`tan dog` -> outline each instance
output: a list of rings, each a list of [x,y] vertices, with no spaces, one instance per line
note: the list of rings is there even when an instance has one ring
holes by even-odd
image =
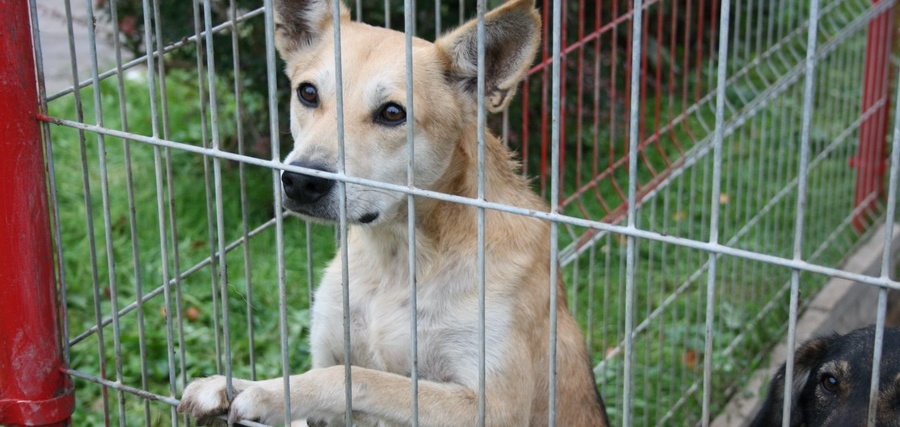
[[[407,214],[406,196],[348,183],[347,200],[352,375],[352,407],[358,425],[410,425],[412,419]],[[418,301],[418,419],[421,426],[477,426],[479,346],[476,211],[474,207],[417,197],[415,209]],[[488,210],[486,214],[486,424],[492,426],[531,426],[548,424],[549,367],[550,235],[547,221]],[[415,184],[420,188],[471,198],[477,196],[476,23],[472,21],[433,43],[418,39],[413,40],[414,86]],[[406,53],[403,33],[351,21],[345,8],[341,14],[346,170],[349,175],[402,185],[407,183]],[[330,172],[338,171],[334,44],[331,0],[276,0],[276,43],[296,93],[291,102],[291,128],[295,146],[284,162]],[[341,262],[339,256],[330,263],[319,286],[313,307],[311,341],[313,370],[290,378],[292,418],[342,425],[345,408]],[[539,41],[540,19],[531,0],[515,0],[486,15],[486,107],[494,112],[504,109],[533,58]],[[567,309],[562,281],[558,281],[557,426],[607,426],[607,417],[595,384],[583,336]],[[230,420],[247,419],[270,423],[284,423],[283,379],[252,382],[234,379],[235,398],[227,401],[223,376],[196,380],[187,387],[178,409],[204,420],[228,412]],[[546,204],[530,190],[511,154],[495,136],[486,135],[486,200],[546,212]],[[285,171],[283,176],[285,207],[311,219],[337,221],[340,189],[330,180]]]

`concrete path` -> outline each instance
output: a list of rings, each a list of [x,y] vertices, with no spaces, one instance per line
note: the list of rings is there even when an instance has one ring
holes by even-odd
[[[48,96],[73,85],[73,80],[71,67],[72,59],[70,52],[65,4],[66,0],[37,0],[38,23],[43,54],[41,58],[44,64],[45,80]],[[86,1],[96,4],[95,0],[70,0],[79,80],[85,80],[91,76],[91,60],[89,36],[89,22],[87,18]],[[115,66],[115,54],[112,42],[112,24],[95,12],[97,17],[96,30],[97,49],[99,69],[101,73]],[[131,57],[124,50],[123,61]]]

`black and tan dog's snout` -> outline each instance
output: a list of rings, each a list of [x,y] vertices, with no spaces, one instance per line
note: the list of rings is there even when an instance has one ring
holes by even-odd
[[[299,204],[306,205],[316,203],[329,193],[335,185],[335,181],[330,179],[286,171],[281,176],[284,193],[291,200]],[[332,172],[322,165],[314,163],[299,161],[290,163],[294,166],[302,167],[329,172]]]

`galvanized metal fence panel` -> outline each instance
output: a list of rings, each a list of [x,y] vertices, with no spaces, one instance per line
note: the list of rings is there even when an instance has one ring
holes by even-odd
[[[337,90],[338,172],[332,173],[283,164],[279,94],[279,64],[275,56],[272,0],[248,9],[240,2],[193,1],[179,24],[157,0],[64,3],[72,86],[46,94],[41,39],[40,2],[30,2],[51,205],[66,375],[76,378],[79,408],[74,423],[190,425],[194,422],[174,410],[190,379],[215,373],[226,375],[230,398],[233,378],[284,377],[285,417],[291,416],[289,376],[309,368],[309,308],[318,269],[337,246],[340,263],[348,266],[346,185],[362,185],[404,197],[411,213],[420,197],[474,206],[477,211],[479,310],[479,419],[485,422],[485,213],[491,209],[550,221],[551,291],[560,276],[567,284],[569,308],[585,333],[598,385],[614,425],[708,425],[751,372],[767,359],[766,351],[786,333],[788,348],[795,348],[797,317],[827,277],[843,278],[879,288],[873,367],[880,364],[888,291],[900,288],[890,247],[896,215],[900,131],[890,105],[894,0],[815,0],[538,2],[544,24],[541,51],[521,86],[521,94],[501,116],[487,117],[484,102],[484,18],[489,2],[390,2],[352,5],[355,19],[405,31],[407,112],[414,115],[413,70],[412,46],[415,35],[437,35],[472,16],[478,20],[478,196],[471,199],[416,187],[412,120],[407,125],[408,182],[400,186],[345,174],[343,91]],[[485,134],[490,127],[521,155],[523,172],[550,204],[550,212],[538,212],[485,199]],[[281,204],[282,170],[338,181],[340,221],[333,229],[288,217]],[[848,271],[839,262],[882,221],[885,225],[883,260],[876,276]],[[416,252],[408,251],[413,419],[418,425]],[[349,276],[343,268],[346,422],[351,426]],[[333,2],[336,87],[343,88],[339,2]],[[556,292],[551,292],[548,360],[556,361]],[[87,52],[76,41],[74,6],[87,16]],[[100,8],[113,25],[110,41],[98,38],[94,24]],[[141,33],[143,54],[126,61],[125,45]],[[550,425],[555,425],[556,373],[550,368]],[[249,52],[240,43],[259,30],[266,45]],[[114,50],[115,60],[106,71],[97,56],[101,45]],[[873,425],[878,370],[873,368],[868,425]],[[416,245],[415,215],[408,215],[408,245]],[[257,75],[265,75],[264,94],[247,90]],[[264,137],[247,121],[254,114],[268,132]],[[247,58],[265,62],[264,73],[248,66]],[[222,70],[221,55],[231,55],[230,69]],[[190,27],[190,34],[175,34],[176,24]],[[85,61],[91,66],[88,79],[81,75]],[[787,358],[788,388],[794,362]]]

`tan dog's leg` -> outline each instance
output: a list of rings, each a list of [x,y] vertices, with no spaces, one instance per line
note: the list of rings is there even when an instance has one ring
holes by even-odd
[[[281,378],[255,382],[235,379],[233,383],[236,396],[229,405],[225,395],[225,377],[215,376],[191,383],[184,393],[179,409],[201,420],[208,420],[227,411],[230,423],[242,419],[253,420],[268,424],[284,424],[284,386]],[[352,401],[354,412],[399,424],[410,424],[412,416],[411,381],[408,377],[364,368],[352,367],[353,394]],[[310,371],[290,377],[292,419],[340,417],[345,412],[344,366],[339,365]],[[477,393],[458,384],[419,381],[419,421],[421,426],[446,426],[475,425],[477,415]]]

